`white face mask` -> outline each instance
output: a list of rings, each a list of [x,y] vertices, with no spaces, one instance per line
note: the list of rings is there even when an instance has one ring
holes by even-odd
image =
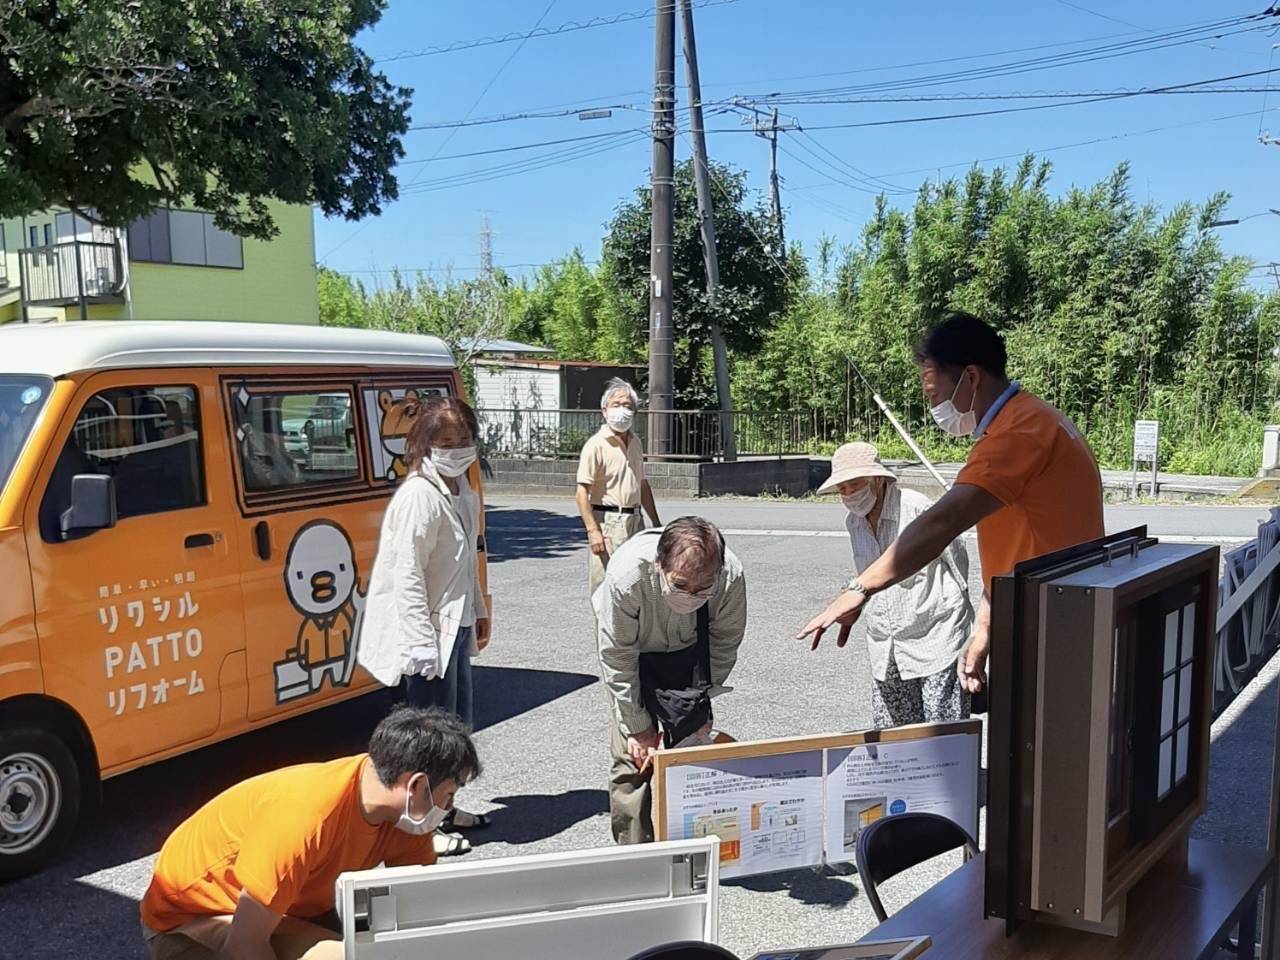
[[[690,614],[695,612],[707,603],[714,591],[714,587],[702,594],[692,594],[673,587],[667,578],[666,574],[660,571],[660,581],[664,598],[673,612],[677,614]]]
[[[605,412],[605,418],[609,427],[619,433],[624,433],[630,430],[634,422],[635,412],[627,407],[616,406],[608,408]]]
[[[435,805],[432,797],[430,781],[427,780],[426,794],[432,805],[427,814],[420,819],[413,818],[410,813],[410,807],[412,796],[411,789],[406,791],[405,808],[396,825],[397,829],[411,835],[420,836],[434,833],[439,827],[447,815],[445,810]]]
[[[454,478],[462,476],[476,459],[477,455],[476,447],[470,446],[453,449],[433,449],[431,453],[431,462],[436,471],[445,477]]]
[[[931,408],[931,413],[939,427],[953,437],[962,437],[973,433],[977,425],[977,417],[973,408],[976,403],[976,390],[969,410],[963,413],[957,410],[954,403],[955,396],[963,379],[958,381],[950,399],[936,406]]]
[[[855,516],[866,517],[874,506],[876,501],[876,495],[874,489],[868,485],[849,495],[842,495],[841,499],[847,510]]]

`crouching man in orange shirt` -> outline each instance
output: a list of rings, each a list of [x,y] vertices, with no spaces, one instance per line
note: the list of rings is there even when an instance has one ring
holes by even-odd
[[[141,905],[143,932],[152,960],[219,958],[242,960],[322,960],[344,956],[338,933],[320,923],[335,910],[334,880],[344,871],[435,862],[432,834],[453,804],[454,792],[480,773],[481,766],[467,727],[453,715],[440,710],[402,707],[389,714],[374,731],[367,753],[323,763],[294,766],[252,778],[215,797],[175,830],[160,851],[153,878]]]

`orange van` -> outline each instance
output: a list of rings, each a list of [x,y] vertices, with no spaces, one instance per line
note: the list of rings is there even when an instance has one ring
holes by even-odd
[[[0,881],[33,872],[72,836],[84,798],[94,796],[101,779],[370,691],[376,684],[355,664],[362,614],[383,512],[396,482],[404,476],[405,423],[395,402],[407,395],[462,395],[462,383],[448,347],[435,338],[384,332],[260,324],[105,322],[0,329],[0,683]],[[480,472],[473,466],[469,480],[479,492]],[[488,598],[484,552],[479,573]]]

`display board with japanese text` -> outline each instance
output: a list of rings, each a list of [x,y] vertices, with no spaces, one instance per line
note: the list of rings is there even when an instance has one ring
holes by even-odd
[[[874,731],[720,744],[659,752],[654,765],[655,828],[658,839],[680,839],[714,835],[720,838],[720,871],[725,879],[852,860],[860,831],[877,820],[911,811],[945,815],[976,837],[978,825],[978,783],[981,725],[977,720]]]

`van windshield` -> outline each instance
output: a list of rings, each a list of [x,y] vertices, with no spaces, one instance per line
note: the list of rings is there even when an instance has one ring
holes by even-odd
[[[53,387],[52,381],[47,377],[0,374],[0,492],[2,492],[32,429]]]

